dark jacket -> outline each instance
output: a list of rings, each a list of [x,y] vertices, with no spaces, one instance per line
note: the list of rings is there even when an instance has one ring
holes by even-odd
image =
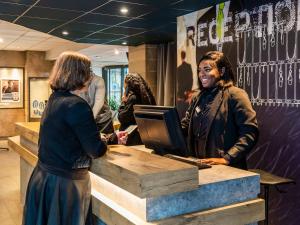
[[[185,94],[186,91],[190,91],[192,90],[193,80],[193,74],[191,64],[187,63],[184,60],[181,65],[177,67],[177,75],[176,73],[177,79],[177,98],[182,98],[186,99],[187,97]]]
[[[212,104],[211,109],[208,115],[208,130],[205,145],[205,151],[209,153],[206,156],[207,158],[212,157],[223,157],[228,160],[230,166],[246,169],[247,167],[246,160],[246,156],[256,143],[258,138],[258,127],[256,118],[256,114],[251,105],[247,93],[243,90],[234,86],[222,87],[215,97]],[[188,146],[192,156],[193,152],[195,140],[192,131],[192,120],[195,109],[201,96],[201,92],[192,102],[184,117],[181,122],[184,134],[188,136]]]
[[[121,131],[126,129],[127,127],[131,125],[135,125],[136,123],[133,112],[134,112],[134,110],[133,105],[137,104],[141,104],[141,101],[139,97],[134,94],[135,93],[130,92],[128,96],[128,98],[126,102],[122,101],[122,102],[118,110],[118,119],[121,125],[120,124],[120,129]]]
[[[50,97],[42,117],[41,121],[39,137],[39,160],[45,165],[66,170],[70,170],[80,168],[88,168],[91,160],[91,158],[101,157],[106,151],[106,145],[101,140],[98,134],[97,128],[93,116],[92,110],[86,101],[78,96],[72,94],[68,92],[59,91],[55,91]]]
[[[128,98],[126,102],[122,102],[118,110],[118,119],[120,122],[120,131],[124,131],[125,129],[131,125],[136,125],[136,121],[134,115],[134,110],[133,105],[137,104],[141,104],[141,100],[139,96],[135,95],[132,91],[128,94]],[[137,129],[131,133],[128,137],[126,144],[127,145],[137,145],[142,144],[142,142],[138,131]]]

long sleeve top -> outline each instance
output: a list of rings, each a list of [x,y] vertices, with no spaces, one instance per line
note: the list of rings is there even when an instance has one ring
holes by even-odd
[[[108,105],[105,100],[105,85],[104,80],[100,76],[94,75],[92,79],[87,92],[85,93],[80,94],[80,98],[81,97],[86,100],[91,107],[93,112],[93,115],[96,121],[96,123],[102,123],[107,121],[112,118],[112,114]]]
[[[55,91],[50,97],[42,117],[41,121],[39,137],[39,159],[43,164],[66,170],[89,167],[90,159],[102,156],[106,151],[107,147],[101,140],[98,134],[97,128],[93,116],[92,110],[86,101],[80,97],[65,91]]]
[[[207,129],[203,146],[202,147],[201,152],[205,152],[205,157],[223,157],[229,161],[229,165],[240,168],[245,169],[247,168],[246,157],[256,143],[259,135],[258,126],[256,118],[256,113],[253,109],[247,93],[243,90],[233,86],[221,89],[215,96],[206,119]],[[197,106],[201,98],[201,94],[194,99],[181,122],[184,134],[188,136],[188,141],[189,149],[192,155],[197,157],[199,155],[196,151],[198,150],[195,142],[197,134],[194,134],[194,128],[195,126],[193,118],[197,110]]]
[[[141,104],[141,102],[140,98],[133,93],[130,92],[128,96],[128,98],[126,102],[122,102],[118,110],[118,120],[119,120],[121,124],[120,129],[121,131],[126,129],[127,127],[131,125],[135,125],[136,123],[134,116],[134,110],[133,106],[136,104]]]

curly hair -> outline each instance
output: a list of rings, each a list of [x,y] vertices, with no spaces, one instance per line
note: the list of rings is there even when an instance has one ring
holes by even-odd
[[[150,88],[147,83],[141,75],[137,73],[128,73],[125,78],[125,82],[129,91],[129,92],[133,92],[135,95],[140,96],[141,100],[141,104],[148,105],[156,105],[156,102],[152,92]]]

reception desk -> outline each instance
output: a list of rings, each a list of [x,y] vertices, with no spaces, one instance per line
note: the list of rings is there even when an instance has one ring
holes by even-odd
[[[259,175],[246,171],[220,165],[198,171],[197,167],[153,154],[149,150],[138,147],[128,147],[120,145],[109,146],[109,151],[102,157],[93,161],[90,171],[92,184],[93,213],[97,218],[98,224],[117,225],[193,225],[238,225],[253,224],[264,219],[264,201],[256,197],[260,191]],[[23,204],[29,178],[37,160],[39,123],[33,122],[29,123],[16,123],[16,129],[19,136],[9,138],[9,147],[20,154],[20,181],[21,198]]]

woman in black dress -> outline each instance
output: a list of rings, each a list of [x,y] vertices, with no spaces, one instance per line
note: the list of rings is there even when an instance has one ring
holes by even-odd
[[[100,139],[98,133],[91,108],[84,99],[81,98],[77,95],[86,91],[92,74],[90,70],[91,62],[86,56],[72,52],[65,52],[60,55],[55,64],[50,79],[50,85],[53,91],[49,99],[41,120],[39,138],[39,143],[38,162],[32,174],[28,185],[23,217],[23,225],[81,225],[90,224],[91,219],[91,187],[88,169],[91,163],[91,159],[99,157],[105,154],[107,147]]]
[[[122,102],[118,110],[118,120],[121,122],[120,131],[124,131],[128,127],[131,125],[136,125],[136,123],[133,112],[133,105],[139,104],[144,105],[156,105],[155,99],[150,88],[142,76],[137,73],[130,73],[126,75],[124,89],[125,87],[125,92],[122,98]],[[142,143],[140,136],[137,130],[129,135],[127,140],[126,145],[137,145]]]
[[[201,161],[208,164],[222,164],[245,169],[247,168],[246,159],[247,155],[254,146],[258,138],[258,127],[256,118],[256,114],[251,105],[248,95],[244,90],[234,86],[234,75],[230,63],[227,58],[222,52],[214,51],[206,53],[199,61],[198,66],[198,75],[200,83],[200,94],[194,98],[181,123],[184,132],[188,138],[188,145],[192,156],[202,159]]]

